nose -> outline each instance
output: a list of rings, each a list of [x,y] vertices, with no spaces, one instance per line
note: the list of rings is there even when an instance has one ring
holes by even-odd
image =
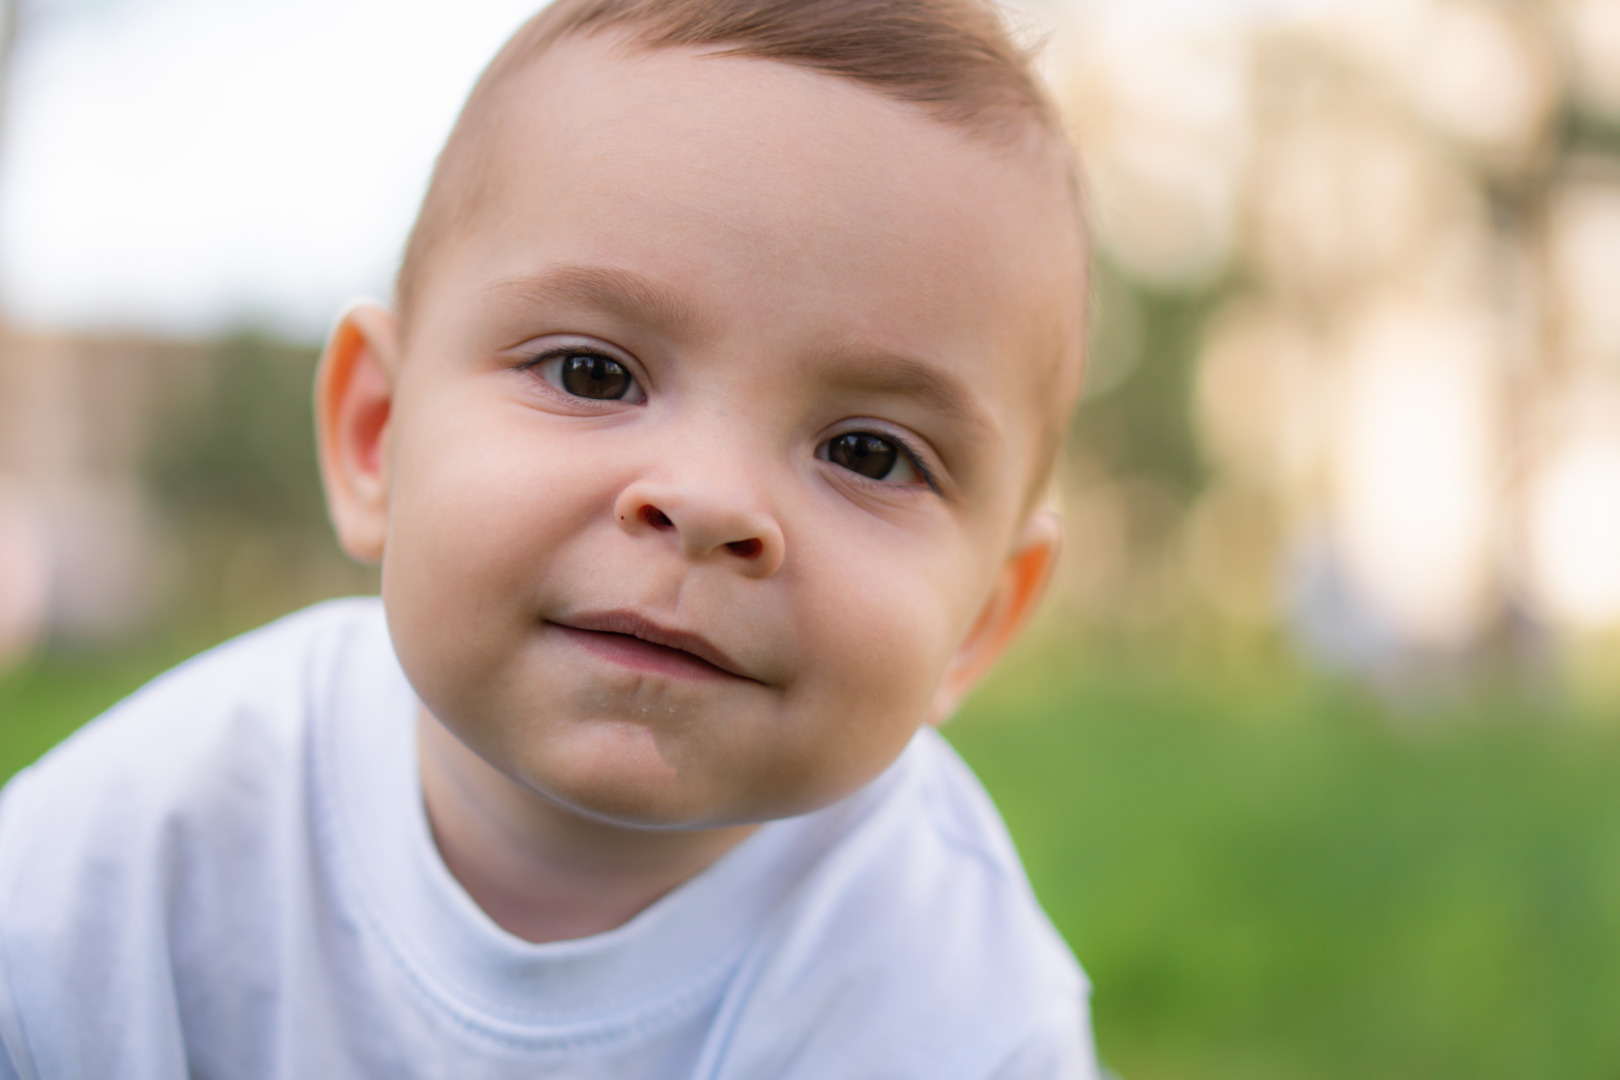
[[[778,572],[785,555],[784,535],[774,516],[740,485],[725,483],[722,478],[692,476],[677,478],[642,478],[627,486],[616,501],[614,511],[619,527],[634,536],[669,535],[676,541],[684,558],[693,563],[718,560],[750,578],[765,579]]]

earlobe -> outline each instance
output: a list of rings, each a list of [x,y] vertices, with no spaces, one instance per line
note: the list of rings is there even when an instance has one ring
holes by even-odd
[[[376,304],[356,304],[345,311],[334,328],[320,362],[316,383],[316,423],[320,464],[329,512],[341,546],[352,558],[375,563],[382,558],[387,522],[388,483],[387,446],[399,344],[394,316]]]
[[[1062,523],[1054,511],[1041,507],[1032,513],[1007,559],[987,601],[952,660],[936,696],[927,722],[937,725],[949,718],[965,695],[991,669],[1035,611],[1048,586],[1061,549]]]

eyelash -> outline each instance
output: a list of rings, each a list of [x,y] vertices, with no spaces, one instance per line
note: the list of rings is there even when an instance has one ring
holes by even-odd
[[[942,494],[942,490],[936,477],[926,464],[921,454],[913,448],[909,441],[888,431],[873,431],[880,437],[895,444],[922,479],[926,487],[936,494]],[[871,484],[889,489],[899,486],[885,481],[871,480],[858,474],[852,474],[858,479]],[[857,428],[850,431],[855,432],[862,430]]]
[[[582,345],[569,345],[551,348],[524,358],[513,370],[520,372],[532,372],[548,362],[576,356],[600,357],[621,366],[640,388],[644,397],[646,390],[644,381],[631,365],[619,357],[605,350]],[[570,400],[574,400],[604,404],[608,402],[577,395],[569,395]]]
[[[548,361],[573,356],[599,356],[619,364],[630,370],[629,365],[616,356],[602,350],[578,346],[559,346],[525,357],[515,368],[519,371],[529,371]]]
[[[942,488],[936,476],[926,463],[922,454],[905,438],[886,430],[876,430],[869,432],[893,443],[922,479],[925,486],[936,495],[943,494]],[[563,346],[545,350],[528,357],[516,366],[516,371],[529,372],[549,361],[576,355],[600,356],[619,364],[630,370],[629,366],[617,357],[602,350],[576,346]],[[845,469],[856,482],[885,490],[893,490],[902,485],[861,476]],[[863,429],[853,428],[840,434],[860,433]],[[638,378],[632,370],[631,378]],[[592,399],[579,398],[585,402]]]

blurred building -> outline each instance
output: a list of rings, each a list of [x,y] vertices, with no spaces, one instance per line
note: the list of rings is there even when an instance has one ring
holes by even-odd
[[[110,636],[132,629],[151,613],[162,587],[157,522],[141,470],[160,411],[160,390],[187,384],[183,373],[198,366],[201,350],[195,346],[128,340],[10,334],[0,340],[0,658],[19,653],[49,628],[72,637]]]
[[[315,466],[310,400],[314,351],[249,335],[213,342],[16,334],[0,339],[0,668],[46,636],[62,644],[123,640],[160,631],[208,642],[319,598],[374,587],[370,576],[341,557],[326,525]]]

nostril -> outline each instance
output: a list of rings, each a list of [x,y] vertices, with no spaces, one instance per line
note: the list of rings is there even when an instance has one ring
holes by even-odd
[[[655,507],[648,505],[641,509],[640,515],[644,522],[650,526],[659,529],[671,527],[674,523],[664,513]]]
[[[744,558],[755,558],[763,551],[763,544],[758,538],[743,540],[726,543],[727,549],[737,556]]]

